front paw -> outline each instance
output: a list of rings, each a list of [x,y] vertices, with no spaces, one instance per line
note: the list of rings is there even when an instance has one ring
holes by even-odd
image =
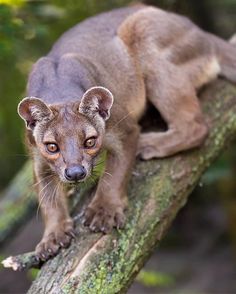
[[[42,239],[38,245],[36,247],[36,258],[40,259],[44,261],[48,260],[51,257],[55,256],[58,252],[60,248],[64,248],[68,247],[71,242],[72,238],[76,237],[75,236],[74,226],[73,221],[70,219],[59,224],[55,227],[53,227],[46,233],[44,235]]]
[[[93,203],[95,204],[90,204],[85,211],[84,215],[84,219],[83,221],[84,225],[89,226],[90,230],[94,232],[98,232],[100,231],[106,234],[111,232],[113,228],[114,227],[118,229],[124,227],[125,221],[124,209],[124,205],[110,204],[106,203]]]

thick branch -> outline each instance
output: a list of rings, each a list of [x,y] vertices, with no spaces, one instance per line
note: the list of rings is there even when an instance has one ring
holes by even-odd
[[[201,96],[204,112],[211,130],[208,138],[202,147],[173,157],[160,160],[154,160],[147,162],[137,162],[129,187],[129,200],[130,200],[127,223],[125,229],[121,231],[114,231],[109,235],[91,233],[79,223],[77,227],[78,236],[68,249],[63,249],[58,256],[48,262],[43,267],[38,277],[34,282],[28,293],[120,293],[126,290],[139,270],[162,238],[178,211],[185,203],[188,196],[198,182],[201,175],[226,146],[236,135],[236,88],[224,81],[219,80],[208,87]]]

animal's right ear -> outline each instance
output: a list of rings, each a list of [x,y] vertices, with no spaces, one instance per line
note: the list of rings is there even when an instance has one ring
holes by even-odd
[[[52,116],[52,112],[50,109],[41,99],[33,97],[26,97],[19,103],[18,108],[18,113],[20,116],[25,122],[28,129],[33,130],[37,122],[45,121],[49,120]]]

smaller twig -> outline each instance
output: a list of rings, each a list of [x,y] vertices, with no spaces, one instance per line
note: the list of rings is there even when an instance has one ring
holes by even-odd
[[[15,271],[20,271],[25,270],[31,268],[39,268],[47,261],[40,260],[37,256],[35,252],[29,252],[15,256],[12,256],[8,257],[1,262],[3,266],[3,267],[12,269]],[[79,192],[74,194],[71,210],[72,213],[75,214],[73,218],[74,220],[75,225],[81,221],[81,218],[82,214],[77,214],[74,210],[75,207],[79,206],[82,212],[84,208],[84,202],[88,201],[90,199],[91,195],[91,190],[94,186],[94,182],[91,181],[87,183],[83,185],[82,185]],[[96,181],[99,176],[99,172],[97,176],[96,174],[95,181]],[[100,155],[104,157],[104,154]],[[77,204],[80,202],[80,205]]]
[[[35,252],[29,252],[27,253],[15,256],[11,256],[7,258],[1,262],[4,267],[7,268],[11,268],[15,271],[20,271],[34,267],[35,268],[39,268],[42,266],[43,262],[39,259],[36,257]]]
[[[28,252],[16,256],[12,256],[8,257],[1,262],[3,266],[3,267],[12,269],[15,271],[20,271],[25,270],[31,268],[41,268],[41,267],[46,261],[42,260],[38,258],[35,252]],[[79,193],[75,195],[74,194],[75,198],[74,205],[79,201],[79,199],[86,195],[90,190],[91,192],[91,185],[89,185],[85,188]],[[80,214],[76,214],[73,218],[75,225],[82,222],[81,221],[81,220],[83,213],[84,208],[81,208],[82,212]],[[81,205],[82,207],[82,202]]]

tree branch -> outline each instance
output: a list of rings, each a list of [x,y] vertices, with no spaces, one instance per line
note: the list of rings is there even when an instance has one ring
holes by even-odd
[[[236,137],[236,90],[234,86],[223,80],[218,80],[207,87],[201,95],[201,102],[210,130],[209,137],[201,148],[182,153],[182,154],[161,160],[153,160],[146,162],[137,161],[129,187],[129,210],[127,214],[127,222],[124,230],[120,231],[115,230],[109,235],[104,235],[100,233],[91,233],[81,225],[77,225],[78,236],[68,249],[63,249],[56,257],[45,264],[37,278],[33,283],[28,293],[122,293],[128,288],[136,275],[160,241],[179,210],[185,203],[188,196],[196,185],[203,173],[231,140]]]
[[[10,239],[19,228],[28,220],[31,218],[35,210],[37,204],[36,199],[33,192],[33,185],[32,166],[31,162],[27,162],[21,170],[11,182],[8,188],[1,194],[0,199],[0,246]]]

